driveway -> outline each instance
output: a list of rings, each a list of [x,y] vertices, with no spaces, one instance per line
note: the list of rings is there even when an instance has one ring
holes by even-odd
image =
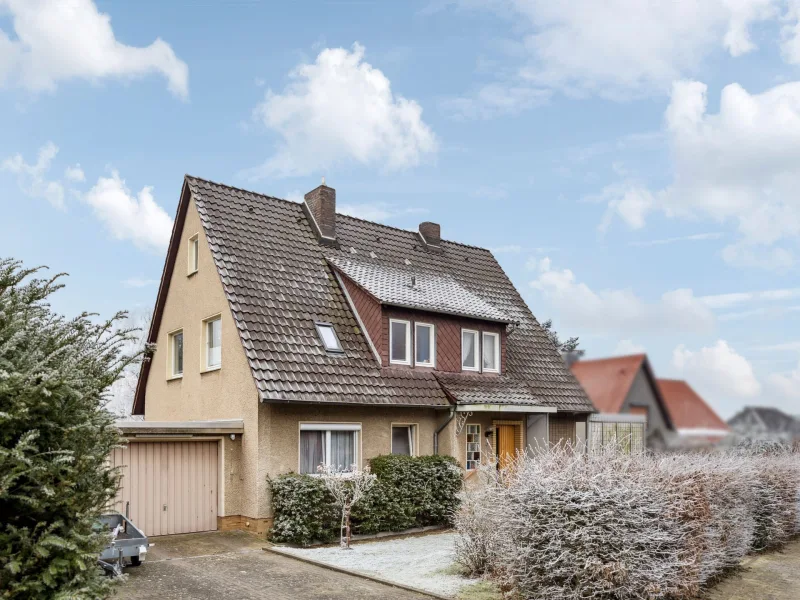
[[[363,600],[368,599],[431,600],[427,597],[349,575],[336,572],[262,550],[264,540],[251,534],[240,532],[214,532],[150,538],[155,545],[151,547],[146,561],[139,567],[127,568],[128,580],[121,584],[115,597],[127,600],[179,599],[184,600],[216,600],[220,598],[285,600],[302,598],[310,600],[341,599]]]
[[[780,552],[770,552],[746,558],[741,571],[724,579],[710,590],[707,596],[708,600],[795,600],[800,597],[800,540],[796,540],[789,544]]]

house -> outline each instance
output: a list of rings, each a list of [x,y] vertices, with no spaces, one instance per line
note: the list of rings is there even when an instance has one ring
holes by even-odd
[[[652,369],[645,353],[633,355],[590,360],[581,360],[571,364],[571,371],[583,387],[597,410],[602,414],[631,414],[645,417],[647,445],[652,448],[662,449],[670,445],[674,432],[674,427]]]
[[[267,478],[289,472],[314,473],[320,463],[345,468],[383,454],[449,454],[469,473],[496,452],[500,461],[532,444],[584,437],[587,417],[595,409],[490,251],[442,239],[439,224],[424,222],[417,231],[402,230],[336,213],[336,191],[324,183],[306,195],[300,204],[186,176],[147,340],[155,348],[143,364],[132,411],[145,420],[127,430],[131,460],[117,457],[126,478],[118,499],[150,535],[216,528],[243,528],[264,532],[272,516]]]
[[[657,383],[669,414],[677,433],[675,445],[679,447],[693,447],[709,445],[719,443],[731,433],[728,426],[716,413],[695,391],[686,381],[671,379],[658,379]]]
[[[791,443],[800,440],[800,420],[775,408],[750,406],[743,409],[729,420],[728,424],[736,438],[745,439]]]

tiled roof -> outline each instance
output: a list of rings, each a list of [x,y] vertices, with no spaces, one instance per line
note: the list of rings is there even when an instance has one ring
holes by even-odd
[[[437,372],[436,377],[443,386],[453,397],[457,398],[459,404],[508,404],[531,405],[549,405],[538,397],[523,383],[513,378],[502,376],[488,376],[477,374],[468,374],[441,372]]]
[[[657,381],[670,416],[676,429],[681,430],[697,429],[702,430],[728,430],[728,426],[715,412],[693,389],[685,380],[659,379]]]
[[[418,234],[338,214],[336,231],[340,249],[322,246],[317,239],[301,205],[187,176],[186,181],[197,208],[259,391],[264,400],[442,406],[450,404],[433,372],[394,368],[380,368],[349,307],[328,262],[341,264],[370,257],[369,263],[382,266],[385,272],[410,266],[426,274],[439,274],[481,301],[481,310],[495,310],[516,324],[507,337],[505,378],[518,390],[527,390],[528,399],[565,410],[592,411],[588,399],[498,263],[487,250],[442,240],[441,251],[427,253]],[[333,322],[345,352],[344,356],[329,356],[322,347],[313,324],[317,320]],[[481,387],[460,386],[457,396],[472,397]]]
[[[636,375],[646,359],[646,355],[642,354],[593,360],[581,360],[574,363],[571,367],[572,372],[583,387],[598,411],[605,413],[617,413],[621,410]]]
[[[477,295],[469,291],[448,274],[426,272],[412,265],[400,267],[386,265],[365,260],[354,260],[333,255],[327,257],[330,263],[383,304],[507,323],[511,321],[503,313]]]
[[[776,408],[768,407],[750,406],[745,408],[728,420],[730,427],[744,434],[751,433],[748,427],[742,427],[743,424],[748,425],[748,417],[758,423],[758,430],[754,433],[786,434],[800,435],[800,420]]]

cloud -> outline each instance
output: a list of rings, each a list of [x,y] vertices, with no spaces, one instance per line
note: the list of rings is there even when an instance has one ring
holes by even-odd
[[[659,239],[639,241],[634,241],[629,243],[630,246],[639,247],[648,247],[664,245],[688,241],[699,241],[716,240],[722,238],[725,234],[722,232],[709,232],[707,233],[692,234],[690,235]]]
[[[132,277],[122,281],[123,287],[134,288],[140,288],[147,287],[158,284],[160,280],[154,279],[149,279],[134,277]]]
[[[622,184],[605,190],[608,209],[600,228],[607,228],[610,215],[617,215],[633,229],[641,229],[649,212],[659,210],[671,217],[690,219],[709,219],[719,223],[735,223],[739,233],[739,240],[722,251],[722,257],[732,265],[765,267],[780,270],[788,269],[794,262],[791,251],[784,246],[800,238],[800,197],[796,192],[800,184],[800,173],[796,166],[800,160],[800,82],[782,84],[759,94],[750,94],[738,84],[729,84],[721,92],[719,113],[712,114],[707,111],[706,84],[694,81],[675,82],[666,115],[666,127],[672,154],[674,177],[670,186],[656,192],[637,187],[635,193],[647,201],[624,204],[630,192]]]
[[[444,99],[440,104],[441,109],[452,117],[458,119],[489,119],[506,115],[515,115],[525,110],[546,104],[550,99],[552,95],[551,91],[518,84],[491,83],[483,86],[469,95]]]
[[[645,353],[645,347],[634,343],[631,339],[623,339],[618,342],[613,352],[614,355],[621,356],[637,354]]]
[[[384,221],[404,215],[417,214],[423,214],[429,211],[423,208],[399,208],[388,203],[378,202],[373,203],[349,204],[340,205],[337,209],[337,213],[343,214],[370,221]]]
[[[729,293],[703,296],[699,300],[708,307],[713,309],[724,308],[728,308],[745,303],[758,302],[772,302],[800,298],[800,288],[779,288],[767,290]]]
[[[664,332],[686,331],[693,332],[710,330],[714,326],[715,316],[693,293],[691,289],[677,289],[664,293],[658,301],[649,303],[636,296],[631,289],[610,289],[596,292],[583,283],[579,283],[570,269],[552,270],[550,258],[545,258],[535,263],[538,271],[538,276],[530,285],[544,295],[560,312],[561,319],[568,323],[570,327],[583,331],[606,332],[641,332],[645,331]]]
[[[290,75],[292,81],[282,93],[267,92],[263,101],[254,109],[254,118],[279,135],[281,139],[277,152],[262,165],[245,173],[252,178],[300,176],[348,162],[377,167],[386,172],[417,166],[425,157],[435,154],[438,145],[436,137],[430,128],[422,119],[422,108],[417,102],[392,93],[390,80],[378,69],[364,61],[365,48],[356,42],[351,51],[341,48],[324,48],[313,64],[300,64]]]
[[[716,407],[724,407],[742,400],[756,398],[760,395],[762,388],[754,373],[752,366],[746,358],[738,353],[725,340],[719,340],[712,346],[695,351],[689,350],[683,345],[676,347],[672,357],[672,366],[695,387],[707,399]]]
[[[795,415],[798,411],[796,401],[800,400],[800,361],[794,370],[787,373],[773,373],[768,376],[767,383],[773,392],[786,399],[794,401],[792,407]]]
[[[26,163],[21,154],[17,154],[3,161],[0,165],[0,170],[17,174],[19,188],[27,195],[34,198],[47,200],[53,206],[61,210],[65,210],[64,197],[64,187],[60,182],[47,180],[46,176],[54,159],[58,153],[59,149],[53,142],[49,141],[38,151],[37,162],[33,165]]]
[[[73,182],[84,182],[86,178],[84,172],[79,164],[72,166],[68,166],[65,170],[65,178]]]
[[[0,87],[4,83],[21,87],[35,92],[56,90],[58,82],[76,78],[94,81],[106,78],[120,78],[129,79],[157,73],[165,77],[170,91],[184,100],[188,95],[188,66],[175,55],[170,45],[159,38],[146,47],[128,46],[118,41],[112,29],[110,16],[100,12],[92,0],[0,0],[0,12],[9,12],[13,26],[15,38],[0,29]]]
[[[584,199],[591,202],[607,203],[607,210],[598,228],[603,234],[608,230],[615,216],[619,217],[628,225],[630,229],[637,230],[645,227],[645,216],[652,210],[656,203],[654,196],[645,188],[631,181],[620,183],[612,184],[604,188],[599,195],[589,196]]]
[[[800,340],[798,341],[786,342],[777,344],[769,345],[757,346],[752,349],[759,351],[776,352],[793,352],[795,351],[800,352]]]
[[[115,170],[110,178],[100,177],[95,185],[82,199],[92,208],[95,215],[118,240],[130,240],[141,249],[159,253],[164,252],[171,236],[172,220],[163,208],[156,203],[153,197],[151,187],[144,187],[135,198]]]

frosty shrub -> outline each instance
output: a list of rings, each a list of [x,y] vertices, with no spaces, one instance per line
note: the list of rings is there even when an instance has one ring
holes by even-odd
[[[358,469],[358,465],[354,463],[348,471],[344,471],[327,466],[318,466],[318,472],[328,491],[334,499],[334,503],[341,512],[340,533],[340,547],[344,549],[350,549],[351,535],[351,515],[353,507],[358,504],[375,484],[376,476],[372,474],[368,464],[363,470]]]
[[[749,552],[780,545],[796,531],[800,456],[783,452],[764,454],[737,451],[686,455],[626,455],[611,447],[598,454],[587,455],[565,445],[520,456],[503,472],[487,466],[480,475],[487,483],[468,492],[456,517],[458,561],[476,575],[490,576],[523,598],[557,600],[691,598],[710,580],[734,566]]]

